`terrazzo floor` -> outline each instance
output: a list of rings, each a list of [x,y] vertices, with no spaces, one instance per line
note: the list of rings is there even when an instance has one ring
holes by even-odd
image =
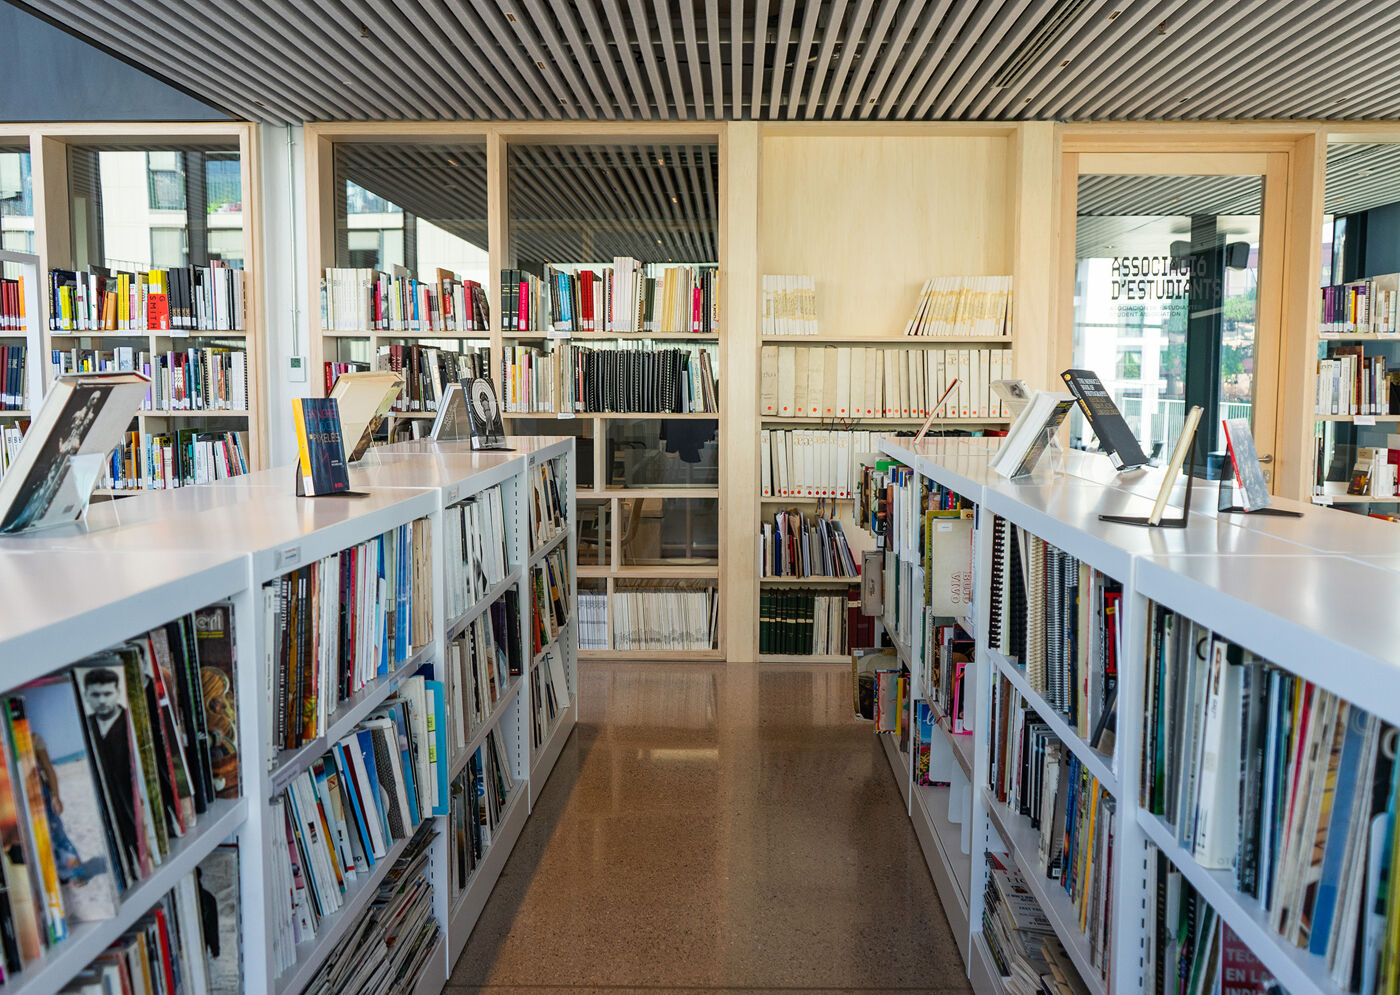
[[[869,725],[852,721],[848,671],[843,667],[612,663],[581,665],[580,719],[445,989],[449,995],[513,995],[681,992],[921,992],[951,995],[971,990],[889,766]]]

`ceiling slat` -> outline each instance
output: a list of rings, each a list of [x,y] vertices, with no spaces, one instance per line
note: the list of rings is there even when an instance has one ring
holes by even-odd
[[[811,119],[815,117],[826,82],[827,70],[833,51],[841,36],[842,21],[848,0],[833,0],[818,51],[817,62],[810,81],[806,106],[805,117]]]
[[[1271,118],[1400,119],[1400,95],[1392,67],[1400,62],[1400,4],[1387,0],[989,0],[578,0],[557,5],[544,0],[220,0],[216,10],[184,0],[10,0],[81,38],[100,37],[149,71],[239,116],[273,123],[330,120],[588,119],[1197,120]]]

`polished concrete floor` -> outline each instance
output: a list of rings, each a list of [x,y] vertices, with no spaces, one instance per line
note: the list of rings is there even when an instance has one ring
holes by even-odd
[[[957,950],[883,752],[868,724],[852,721],[848,671],[841,667],[589,663],[581,666],[580,720],[449,981],[448,995],[565,992],[884,992],[970,992]]]

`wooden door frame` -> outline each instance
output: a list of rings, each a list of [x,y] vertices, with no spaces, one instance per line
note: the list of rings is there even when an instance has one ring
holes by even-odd
[[[1055,370],[1073,364],[1073,340],[1077,179],[1081,172],[1188,173],[1199,175],[1236,175],[1257,173],[1265,178],[1265,197],[1261,209],[1260,244],[1278,247],[1261,255],[1256,333],[1255,404],[1267,420],[1257,432],[1259,451],[1274,453],[1272,484],[1275,493],[1304,499],[1311,472],[1311,386],[1316,352],[1315,303],[1320,257],[1322,128],[1314,122],[1293,127],[1281,123],[1264,125],[1222,125],[1063,126],[1061,135],[1059,233],[1056,310],[1052,351]]]

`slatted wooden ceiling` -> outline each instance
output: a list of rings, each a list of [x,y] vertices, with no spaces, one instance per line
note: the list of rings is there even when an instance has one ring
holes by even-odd
[[[385,119],[1105,119],[1400,118],[1400,93],[1392,70],[1400,54],[1400,5],[1390,0],[610,0],[215,0],[28,0],[23,5],[243,118],[270,121]],[[1354,58],[1339,57],[1337,45],[1354,46]]]

